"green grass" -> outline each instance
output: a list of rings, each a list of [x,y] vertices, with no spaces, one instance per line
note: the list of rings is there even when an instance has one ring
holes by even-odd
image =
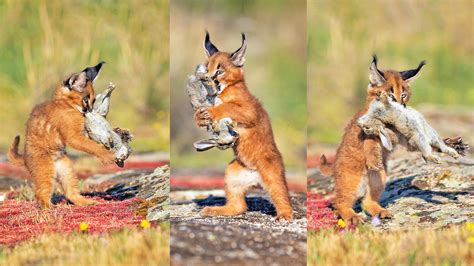
[[[0,247],[0,265],[111,265],[169,265],[170,261],[169,232],[169,222],[160,224],[157,228],[142,230],[133,229],[133,230],[128,229],[106,235],[91,235],[79,233],[74,233],[69,235],[55,234],[45,234],[35,239],[24,242],[12,248]]]
[[[5,26],[0,28],[0,95],[0,121],[6,124],[0,137],[0,150],[6,149],[17,133],[24,134],[26,120],[33,106],[50,98],[55,85],[70,73],[79,71],[102,60],[107,61],[95,86],[98,91],[104,90],[110,80],[118,86],[112,98],[112,105],[109,118],[112,125],[130,129],[135,136],[133,147],[137,150],[169,150],[169,4],[168,0],[156,1],[147,0],[118,2],[110,1],[38,1],[0,1],[0,23]]]
[[[343,129],[351,117],[364,103],[368,81],[368,69],[373,52],[378,55],[380,68],[402,70],[415,68],[422,59],[427,60],[427,65],[422,69],[420,77],[411,83],[413,95],[409,104],[415,106],[426,103],[451,107],[463,106],[474,107],[474,54],[472,18],[474,7],[474,2],[469,0],[447,1],[433,1],[425,0],[404,2],[370,1],[340,1],[308,0],[308,101],[309,116],[308,125],[308,137],[311,142],[339,143]]]
[[[412,229],[387,232],[374,231],[366,227],[359,231],[343,233],[335,233],[331,231],[309,232],[308,237],[308,248],[307,257],[308,265],[354,265],[355,261],[359,265],[471,265],[474,260],[474,242],[468,239],[474,238],[474,232],[465,225],[459,225],[438,230],[428,229]]]

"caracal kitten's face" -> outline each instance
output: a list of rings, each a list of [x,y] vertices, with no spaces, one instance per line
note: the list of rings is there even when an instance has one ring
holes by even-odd
[[[237,82],[244,80],[243,71],[243,67],[245,60],[245,54],[247,46],[244,33],[242,36],[242,43],[240,48],[233,53],[221,52],[215,47],[210,40],[209,33],[206,33],[205,44],[205,49],[208,56],[208,61],[206,65],[208,71],[207,75],[212,82],[216,89],[218,94],[222,93],[227,87],[232,85]]]

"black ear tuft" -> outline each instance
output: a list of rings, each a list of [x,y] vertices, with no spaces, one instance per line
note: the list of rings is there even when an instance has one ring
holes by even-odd
[[[230,55],[232,61],[234,65],[238,67],[242,67],[244,65],[245,61],[245,56],[247,45],[246,41],[246,37],[244,33],[241,33],[242,39],[241,47],[240,47],[234,52]]]
[[[206,52],[209,57],[213,55],[214,53],[219,52],[219,51],[210,40],[209,32],[206,30],[205,42],[204,43],[205,48]]]
[[[96,65],[96,66],[86,68],[81,72],[84,72],[86,75],[88,81],[94,82],[95,80],[98,76],[102,66],[106,62],[102,61],[101,62]]]
[[[426,61],[424,60],[422,60],[419,64],[417,68],[415,69],[408,70],[399,72],[402,77],[402,79],[406,81],[410,81],[415,78],[423,66],[426,65]]]
[[[378,60],[377,56],[375,55],[377,54],[373,54],[373,58],[372,63],[374,64],[377,71],[382,77],[384,77],[384,73],[379,69],[377,64]]]

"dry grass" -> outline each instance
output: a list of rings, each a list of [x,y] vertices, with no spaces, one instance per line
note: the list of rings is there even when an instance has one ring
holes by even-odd
[[[331,232],[310,233],[308,237],[308,265],[472,265],[474,261],[474,243],[469,243],[468,237],[474,237],[474,232],[462,224],[441,230],[422,229],[412,229],[407,231],[377,232],[366,229],[352,233],[338,234]]]
[[[36,239],[19,245],[11,249],[5,248],[0,250],[0,265],[116,265],[169,265],[170,261],[169,256],[170,252],[169,245],[169,223],[165,223],[158,227],[153,229],[141,230],[126,230],[107,235],[93,235],[81,234],[63,235],[59,234],[47,235],[43,235]]]

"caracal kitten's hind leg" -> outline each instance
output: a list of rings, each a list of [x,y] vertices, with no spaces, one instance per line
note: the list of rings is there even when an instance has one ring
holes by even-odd
[[[53,206],[51,199],[53,188],[54,176],[54,172],[53,159],[46,155],[30,156],[26,162],[26,164],[32,179],[34,187],[35,196],[39,203],[42,208],[49,208]]]
[[[259,172],[261,176],[263,187],[267,190],[276,209],[277,213],[276,219],[291,220],[293,219],[293,210],[290,201],[289,197],[288,190],[285,178],[284,168],[278,164],[262,160],[257,167]]]
[[[245,194],[250,185],[244,178],[246,178],[246,173],[247,169],[236,160],[233,160],[227,167],[225,173],[225,182],[226,204],[223,206],[209,206],[204,208],[201,212],[201,216],[233,216],[241,214],[247,211],[247,205],[245,201]]]
[[[391,215],[389,211],[381,207],[379,201],[380,201],[380,197],[385,190],[386,174],[385,170],[375,171],[369,170],[367,174],[368,176],[368,181],[366,193],[363,199],[362,204],[363,208],[373,217],[377,216],[381,218],[389,218]]]
[[[353,207],[354,203],[357,199],[359,190],[362,184],[363,175],[364,173],[360,171],[354,171],[352,168],[350,171],[346,171],[342,173],[336,173],[335,178],[336,185],[335,186],[335,191],[336,195],[334,200],[334,204],[339,214],[346,223],[351,224],[358,224],[364,222],[363,218],[358,214],[354,211]]]
[[[68,157],[65,155],[54,161],[54,163],[56,174],[63,189],[65,196],[69,200],[74,204],[78,206],[85,206],[98,204],[98,202],[92,199],[85,198],[84,196],[80,195],[80,193],[77,179],[73,172],[72,163]]]
[[[384,168],[383,159],[383,151],[382,146],[379,140],[375,139],[366,139],[363,143],[363,150],[366,160],[366,165],[369,170],[373,170],[378,171],[382,170]]]

